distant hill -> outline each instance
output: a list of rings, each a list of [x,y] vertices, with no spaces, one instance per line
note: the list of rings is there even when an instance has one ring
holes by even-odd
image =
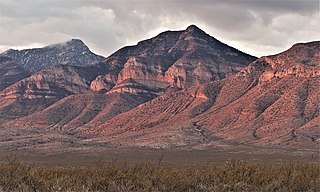
[[[92,53],[89,49],[81,40],[77,39],[73,39],[63,43],[51,45],[42,48],[38,48],[19,50],[10,49],[0,54],[0,56],[4,56],[12,58],[18,64],[25,69],[32,72],[36,72],[57,64],[65,64],[78,66],[82,66],[95,63],[100,61],[104,59],[104,57]]]

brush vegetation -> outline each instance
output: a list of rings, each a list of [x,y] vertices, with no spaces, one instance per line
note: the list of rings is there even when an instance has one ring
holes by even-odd
[[[149,164],[129,165],[125,163],[117,163],[101,164],[94,167],[39,167],[23,164],[16,160],[10,160],[8,163],[0,165],[0,191],[116,191],[122,192],[131,191],[151,191],[155,192],[160,191],[197,191],[195,192],[221,191],[320,191],[320,165],[316,163],[289,163],[281,165],[268,165],[242,162],[237,160],[228,161],[221,165],[215,166],[203,166],[199,167],[183,166],[158,166]]]

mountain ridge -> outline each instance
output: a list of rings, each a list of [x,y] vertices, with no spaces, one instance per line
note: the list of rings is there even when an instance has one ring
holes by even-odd
[[[270,147],[270,146],[295,147],[317,146],[320,141],[319,122],[319,92],[316,87],[320,84],[319,76],[300,75],[296,76],[287,75],[280,78],[274,78],[267,81],[259,81],[264,73],[271,68],[272,63],[266,63],[265,57],[257,60],[242,71],[218,81],[210,82],[199,87],[195,87],[164,97],[159,97],[132,110],[107,121],[103,124],[97,125],[83,132],[96,136],[95,141],[111,140],[126,145],[143,147],[170,148],[193,148],[202,149],[217,146],[248,145]],[[318,62],[317,56],[320,51],[315,49],[309,63]],[[138,139],[127,139],[136,135],[141,135]],[[277,59],[270,55],[270,59]],[[319,65],[319,61],[318,66],[314,66],[315,71]],[[320,45],[319,41],[315,44]],[[284,52],[280,54],[288,54]]]
[[[105,93],[109,91],[132,93],[149,93],[154,96],[160,95],[169,87],[174,87],[185,88],[216,79],[221,79],[227,74],[236,72],[243,68],[247,64],[256,59],[255,57],[249,56],[215,40],[215,39],[199,29],[195,29],[203,36],[210,40],[206,41],[190,39],[188,30],[161,33],[155,37],[148,40],[142,41],[135,46],[125,47],[121,49],[99,63],[88,66],[81,67],[66,65],[58,65],[50,67],[16,83],[1,92],[2,100],[10,99],[25,100],[46,98],[50,101],[54,102],[58,99],[74,94]],[[232,53],[233,54],[230,58],[224,59],[216,54],[221,53],[226,54]],[[122,83],[128,79],[132,79],[134,83]],[[72,40],[71,43],[82,43],[78,40]],[[7,107],[4,113],[14,113],[14,111],[9,112]],[[185,83],[186,79],[191,79],[191,82]],[[195,45],[194,41],[201,41]],[[187,51],[191,45],[192,50]],[[40,106],[39,110],[44,108]]]
[[[191,26],[185,30],[179,31],[169,31],[163,32],[152,38],[138,42],[136,46],[128,46],[120,49],[103,61],[103,64],[115,69],[116,72],[105,76],[106,81],[112,82],[114,84],[119,83],[127,78],[131,78],[139,81],[142,79],[153,81],[157,80],[163,82],[164,86],[177,86],[182,88],[191,86],[196,83],[195,81],[209,81],[213,79],[223,78],[228,73],[240,70],[243,67],[257,58],[246,54],[224,44],[207,34],[198,28],[193,31],[199,32],[196,35],[190,35],[190,28],[195,28],[195,26]],[[208,70],[206,80],[201,77],[194,78],[193,82],[185,82],[185,79],[191,79],[189,73],[200,73]],[[189,65],[182,68],[188,67],[191,71],[185,71],[178,75],[176,73],[179,69],[181,65]],[[228,58],[220,57],[219,54],[230,54]],[[138,82],[144,84],[148,86],[148,82]],[[238,59],[233,61],[233,56]],[[194,66],[197,61],[199,66]],[[200,32],[200,38],[197,37]],[[191,60],[188,64],[187,60]],[[221,68],[217,63],[221,64]]]
[[[56,65],[36,73],[0,91],[0,145],[6,148],[16,148],[23,145],[22,149],[35,150],[43,148],[52,150],[79,150],[83,147],[94,151],[100,147],[111,147],[166,148],[187,150],[194,149],[201,150],[215,148],[228,148],[236,146],[266,147],[315,148],[320,143],[319,120],[319,92],[317,87],[320,83],[319,72],[320,41],[293,45],[290,49],[275,55],[258,58],[248,55],[222,43],[195,26],[190,25],[186,30],[159,33],[156,37],[139,42],[135,45],[122,48],[100,62],[89,66]],[[39,140],[43,143],[35,146],[33,142]],[[5,142],[9,133],[11,142]],[[59,142],[58,149],[53,145]]]

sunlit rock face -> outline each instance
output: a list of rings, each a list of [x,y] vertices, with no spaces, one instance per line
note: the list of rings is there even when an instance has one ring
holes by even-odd
[[[239,51],[225,44],[210,36],[196,26],[192,25],[185,30],[181,31],[170,31],[164,32],[155,37],[138,43],[137,45],[123,48],[118,51],[103,61],[110,71],[105,78],[112,80],[116,85],[127,79],[132,79],[139,83],[152,88],[155,87],[162,88],[171,86],[175,86],[184,89],[214,80],[222,79],[227,75],[239,71],[257,58]]]
[[[57,65],[48,69],[38,72],[27,78],[21,80],[7,88],[0,93],[0,96],[4,97],[36,99],[37,98],[62,98],[66,96],[71,94],[88,93],[90,92],[90,83],[96,75],[97,72],[92,68],[84,68],[66,65]]]
[[[106,79],[101,75],[98,75],[95,80],[91,82],[90,87],[91,90],[96,93],[104,93],[110,90],[114,85],[114,84]]]
[[[65,98],[70,98],[74,95],[99,95],[105,95],[109,98],[115,98],[119,101],[123,100],[129,103],[123,103],[124,109],[128,110],[132,107],[162,95],[172,93],[215,80],[219,80],[244,68],[256,58],[226,45],[207,34],[196,26],[192,25],[185,30],[179,31],[166,31],[153,38],[142,41],[134,46],[128,46],[120,49],[105,59],[91,53],[81,40],[75,39],[65,43],[53,45],[38,49],[31,49],[19,51],[9,50],[1,54],[12,56],[22,67],[30,70],[31,74],[26,78],[19,79],[11,85],[4,88],[0,93],[0,103],[5,105],[0,106],[0,113],[11,119],[39,112],[55,102]],[[108,115],[115,114],[114,111],[124,111],[117,107],[106,110]],[[84,105],[87,101],[81,101],[81,96],[79,96],[79,102],[74,104]],[[201,92],[197,92],[198,97],[207,97]],[[32,110],[24,111],[25,108],[32,108]],[[101,98],[98,96],[92,96],[92,98]]]
[[[320,41],[317,41],[309,43],[301,43],[293,45],[290,49],[280,54],[275,55],[266,57],[263,57],[259,60],[269,64],[269,69],[264,72],[261,77],[260,81],[268,81],[275,78],[294,77],[309,78],[313,78],[320,77]]]
[[[11,85],[6,85],[0,93],[0,125],[11,129],[2,130],[0,136],[10,135],[15,128],[22,130],[19,136],[12,136],[10,143],[2,138],[2,145],[11,149],[13,143],[21,143],[21,137],[26,138],[24,149],[31,149],[35,145],[28,145],[29,140],[32,144],[35,138],[25,134],[24,130],[35,130],[42,134],[60,134],[69,138],[76,139],[79,145],[73,145],[77,150],[84,146],[89,150],[106,143],[114,146],[183,149],[203,149],[220,147],[241,146],[314,148],[319,146],[319,86],[320,82],[319,71],[319,41],[295,45],[287,51],[278,54],[257,59],[228,46],[211,37],[195,26],[190,26],[186,30],[164,32],[153,38],[140,42],[134,46],[124,47],[102,61],[89,66],[55,65],[21,79],[13,79]],[[13,77],[21,71],[9,60],[4,60],[0,66],[6,76]],[[68,150],[69,141],[53,138],[47,144],[51,146],[65,142]]]
[[[229,75],[225,78],[220,80],[193,86],[187,89],[174,89],[178,87],[171,87],[164,94],[129,111],[118,115],[90,129],[84,130],[83,134],[97,134],[96,142],[109,140],[122,145],[162,148],[204,149],[219,146],[247,146],[297,148],[310,148],[315,149],[319,147],[320,135],[319,128],[320,124],[319,107],[320,96],[319,91],[320,80],[319,73],[319,50],[320,41],[294,45],[291,49],[273,56],[263,57],[253,62],[238,73]]]

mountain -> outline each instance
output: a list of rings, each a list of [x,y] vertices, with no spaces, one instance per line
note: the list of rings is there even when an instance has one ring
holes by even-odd
[[[6,103],[10,100],[10,105],[7,104],[5,108],[0,106],[0,113],[12,115],[5,117],[10,119],[32,114],[33,112],[42,110],[50,104],[70,95],[79,94],[98,94],[127,93],[146,96],[146,99],[152,99],[164,93],[170,87],[186,88],[217,79],[221,79],[228,74],[234,73],[242,69],[256,58],[241,52],[220,42],[207,34],[197,27],[193,25],[182,31],[170,31],[164,32],[153,38],[140,42],[135,46],[124,47],[113,54],[104,60],[96,64],[82,67],[66,65],[56,65],[34,74],[30,77],[22,80],[0,92],[0,102]],[[23,108],[28,103],[32,103],[34,110],[22,113],[16,108]],[[34,101],[39,99],[39,103]]]
[[[7,87],[0,92],[0,146],[4,148],[53,151],[96,150],[108,147],[139,147],[185,149],[202,149],[241,146],[311,148],[317,147],[320,141],[319,92],[317,88],[320,82],[320,41],[296,44],[286,51],[278,54],[264,57],[258,59],[222,43],[192,24],[184,31],[166,31],[150,39],[139,42],[136,46],[123,47],[102,61],[92,65],[85,66],[55,65],[33,74]]]
[[[103,70],[98,67],[82,67],[66,65],[55,65],[55,66],[45,69],[17,82],[0,92],[0,117],[6,117],[4,119],[9,119],[16,118],[34,113],[35,112],[44,109],[55,102],[67,96],[72,95],[86,93],[90,93],[90,82],[94,80],[97,75]],[[28,108],[28,110],[24,109]]]
[[[20,50],[16,50],[10,49],[0,54],[0,56],[10,57],[17,62],[20,66],[29,71],[33,72],[37,72],[47,68],[56,64],[65,64],[78,66],[82,66],[90,64],[96,63],[104,59],[104,57],[96,55],[97,54],[92,53],[89,49],[81,40],[77,39],[73,39],[63,43],[51,45],[41,48],[28,49]]]
[[[85,130],[82,134],[88,134],[95,138],[94,142],[111,141],[125,145],[164,148],[196,148],[201,149],[209,147],[244,145],[255,146],[266,146],[317,147],[320,142],[320,122],[319,109],[320,93],[318,87],[320,83],[320,41],[298,44],[284,52],[276,55],[260,58],[241,71],[222,80],[215,81],[160,97],[143,104],[127,113],[123,113],[105,122],[90,129]]]
[[[1,91],[11,85],[31,75],[30,72],[27,71],[15,63],[11,58],[5,57],[0,57],[0,91]]]
[[[11,83],[10,86],[5,86],[0,93],[0,119],[4,120],[13,119],[31,114],[44,109],[52,104],[65,97],[70,95],[90,92],[90,84],[96,77],[96,76],[105,71],[98,66],[91,67],[91,65],[100,61],[105,58],[96,55],[90,51],[88,47],[80,40],[72,39],[72,40],[64,43],[52,45],[42,48],[30,49],[18,51],[16,50],[9,50],[1,54],[0,55],[10,56],[16,62],[19,69],[26,72],[25,68],[30,70],[31,72],[24,76],[15,74],[14,76],[17,80]],[[4,56],[0,58],[9,58]]]
[[[111,90],[112,85],[118,84],[127,79],[131,79],[138,83],[142,84],[148,87],[157,88],[165,88],[169,86],[183,88],[187,88],[214,80],[222,79],[227,75],[239,71],[257,58],[251,56],[222,43],[209,35],[194,25],[190,25],[186,30],[180,31],[167,31],[160,34],[153,38],[139,42],[137,45],[125,47],[116,52],[103,61],[103,65],[107,66],[107,72],[103,78],[104,82],[109,85],[99,89]]]

